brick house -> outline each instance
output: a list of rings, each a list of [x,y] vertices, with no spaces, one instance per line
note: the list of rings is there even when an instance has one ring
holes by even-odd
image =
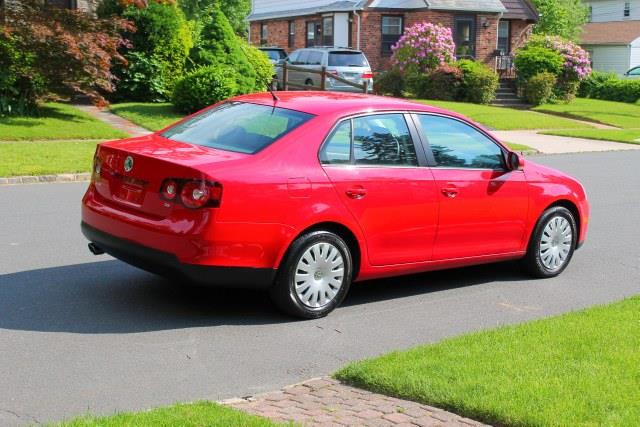
[[[424,21],[442,24],[451,28],[456,44],[458,57],[471,57],[498,68],[504,67],[506,57],[529,37],[533,24],[538,20],[538,12],[528,0],[310,0],[294,4],[284,0],[252,0],[252,13],[248,18],[250,24],[249,37],[252,44],[283,47],[288,51],[310,46],[329,45],[361,49],[366,55],[374,70],[383,70],[388,66],[392,45],[397,42],[406,27]]]
[[[43,0],[46,4],[51,6],[69,9],[81,10],[90,14],[95,15],[96,10],[100,0]],[[19,3],[19,0],[0,0],[0,11],[2,11],[5,6],[11,6],[11,4]]]

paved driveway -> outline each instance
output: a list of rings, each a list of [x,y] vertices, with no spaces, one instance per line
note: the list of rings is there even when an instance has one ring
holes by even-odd
[[[511,263],[376,281],[355,286],[345,305],[324,320],[300,322],[278,315],[263,294],[247,292],[189,291],[107,257],[91,257],[79,232],[79,203],[85,184],[49,184],[0,187],[0,425],[26,424],[54,420],[88,412],[104,414],[197,399],[220,399],[270,390],[311,377],[328,374],[346,362],[474,330],[551,315],[640,293],[640,171],[640,151],[538,157],[539,161],[571,172],[585,182],[592,204],[591,232],[586,246],[579,251],[565,274],[552,280],[529,280]]]

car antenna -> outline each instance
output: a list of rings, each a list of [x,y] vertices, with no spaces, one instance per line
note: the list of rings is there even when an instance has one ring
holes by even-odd
[[[267,84],[267,88],[271,95],[273,99],[275,105],[280,99],[273,90],[272,86],[271,84]]]

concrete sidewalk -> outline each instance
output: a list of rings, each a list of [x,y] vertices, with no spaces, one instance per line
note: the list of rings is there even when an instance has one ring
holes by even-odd
[[[97,119],[129,134],[134,137],[143,136],[153,132],[136,124],[113,113],[107,108],[102,108],[91,105],[76,104],[73,106],[91,115]]]
[[[640,144],[630,144],[618,142],[597,140],[540,134],[535,130],[517,130],[515,131],[493,131],[492,133],[501,140],[512,143],[523,144],[533,148],[544,154],[560,154],[569,153],[592,152],[627,150],[640,150]]]

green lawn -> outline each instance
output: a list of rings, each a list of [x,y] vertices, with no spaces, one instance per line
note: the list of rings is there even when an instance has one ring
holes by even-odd
[[[594,99],[578,98],[567,104],[547,104],[533,108],[537,111],[545,112],[594,121],[622,128],[640,128],[640,105],[620,102],[607,101]]]
[[[0,140],[38,140],[61,139],[112,139],[127,137],[127,134],[114,128],[69,105],[58,103],[48,103],[41,108],[38,117],[0,117]]]
[[[112,112],[143,127],[153,131],[157,131],[183,118],[185,116],[174,111],[172,105],[168,103],[123,103],[119,104],[113,104],[110,108]]]
[[[515,151],[520,152],[536,152],[538,151],[533,148],[523,144],[512,143],[508,142],[503,142],[510,148]]]
[[[0,143],[0,177],[27,175],[39,175],[63,173],[89,172],[92,167],[92,161],[96,146],[98,141],[71,141],[5,142]]]
[[[547,129],[563,129],[590,128],[590,126],[560,117],[523,110],[467,103],[429,100],[416,100],[419,102],[438,107],[458,112],[492,129],[499,130]]]
[[[640,426],[640,297],[634,297],[612,305],[593,308],[548,319],[471,334],[443,341],[437,344],[417,347],[408,351],[396,352],[374,359],[353,363],[336,373],[337,378],[360,387],[429,404],[487,423],[508,426]]]
[[[107,417],[82,417],[73,420],[51,425],[51,427],[167,427],[173,426],[190,427],[272,427],[290,425],[272,422],[264,418],[254,416],[217,404],[209,402],[198,402],[191,404],[182,404],[136,413],[125,413]]]
[[[620,130],[600,129],[580,129],[578,130],[557,130],[540,132],[544,134],[555,135],[602,140],[614,141],[627,143],[640,144],[640,129],[624,129]]]

